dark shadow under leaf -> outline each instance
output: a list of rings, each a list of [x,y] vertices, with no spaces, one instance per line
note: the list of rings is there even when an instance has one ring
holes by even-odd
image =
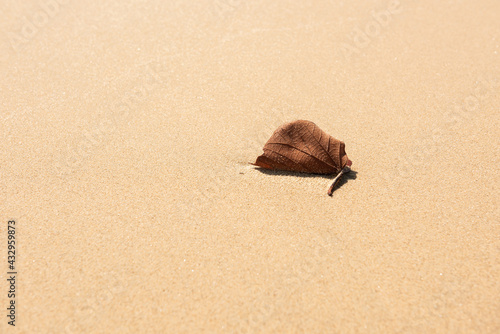
[[[295,172],[279,170],[273,170],[262,168],[256,168],[256,170],[262,173],[267,175],[280,176],[292,176],[304,178],[317,178],[317,177],[325,179],[334,179],[336,175],[315,174],[309,173]],[[335,189],[338,189],[347,183],[351,180],[356,180],[358,172],[352,170],[348,173],[344,174],[342,178]]]

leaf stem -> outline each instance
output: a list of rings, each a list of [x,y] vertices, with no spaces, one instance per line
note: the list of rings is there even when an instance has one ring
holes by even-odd
[[[328,190],[328,195],[331,196],[332,196],[334,190],[340,181],[343,175],[350,172],[351,170],[350,166],[347,166],[343,168],[334,179],[331,185]]]

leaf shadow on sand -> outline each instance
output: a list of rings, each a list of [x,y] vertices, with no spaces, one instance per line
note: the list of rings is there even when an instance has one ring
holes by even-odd
[[[267,169],[263,168],[255,167],[254,169],[264,174],[268,175],[289,176],[293,176],[305,178],[310,178],[321,177],[321,178],[333,180],[336,175],[320,174],[305,173],[288,171],[276,170]],[[344,174],[338,184],[334,190],[338,189],[347,183],[351,180],[356,180],[358,172],[352,170],[348,173]]]

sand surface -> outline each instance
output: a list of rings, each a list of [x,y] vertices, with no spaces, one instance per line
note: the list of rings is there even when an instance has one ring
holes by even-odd
[[[0,2],[0,156],[1,258],[0,333],[15,332],[7,323],[7,220],[17,219],[17,333],[383,333],[500,333],[500,226],[499,201],[500,129],[500,2],[496,0],[292,1],[205,0],[201,1],[34,1]],[[344,143],[355,172],[330,198],[325,194],[332,177],[260,172],[250,166],[275,128],[294,119],[308,119]]]

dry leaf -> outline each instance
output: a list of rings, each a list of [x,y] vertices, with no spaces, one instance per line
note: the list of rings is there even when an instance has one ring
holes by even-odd
[[[281,126],[274,132],[263,148],[264,154],[258,157],[254,165],[264,168],[269,169],[321,174],[338,174],[329,190],[328,194],[330,195],[343,174],[349,172],[352,163],[348,158],[345,152],[345,144],[329,135],[317,127],[313,122],[302,120],[298,120]]]

